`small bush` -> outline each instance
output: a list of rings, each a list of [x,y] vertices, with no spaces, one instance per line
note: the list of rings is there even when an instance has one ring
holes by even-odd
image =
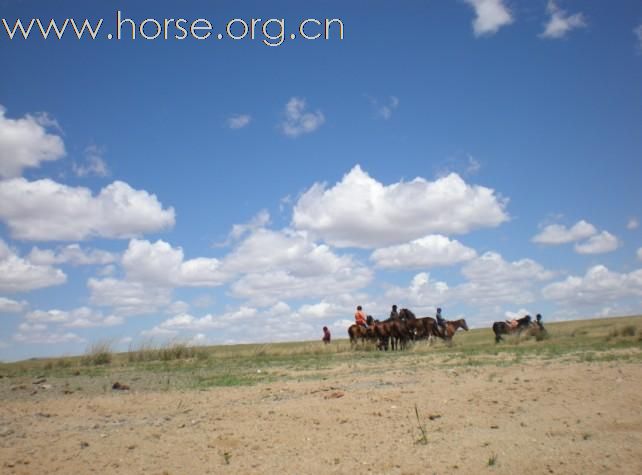
[[[112,352],[111,343],[107,341],[100,342],[97,342],[91,345],[87,350],[81,361],[83,365],[105,365],[111,363],[112,359]]]
[[[627,325],[621,329],[620,334],[623,336],[635,336],[637,329],[634,325]]]

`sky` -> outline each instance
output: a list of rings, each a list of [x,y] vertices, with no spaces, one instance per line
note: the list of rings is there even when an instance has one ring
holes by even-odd
[[[638,1],[533,1],[529,0],[236,2],[227,1],[51,2],[0,0],[0,56],[4,65],[0,78],[0,360],[80,354],[96,342],[109,342],[116,351],[169,340],[198,345],[321,339],[323,326],[344,338],[358,304],[376,318],[386,318],[393,303],[428,317],[440,306],[446,319],[465,318],[470,327],[485,327],[497,320],[541,312],[545,322],[642,313],[642,4]],[[18,18],[26,26],[34,18],[46,25],[51,20],[104,21],[95,40],[70,34],[43,39],[35,25],[28,38],[8,35]],[[213,26],[211,38],[179,40],[175,21],[155,40],[155,22],[182,18],[187,23],[206,18]],[[115,39],[117,11],[137,28],[148,18],[144,30]],[[306,36],[322,33],[325,20],[340,20],[330,25],[328,39],[304,40],[298,26],[307,18]],[[239,38],[255,18],[255,37]]]

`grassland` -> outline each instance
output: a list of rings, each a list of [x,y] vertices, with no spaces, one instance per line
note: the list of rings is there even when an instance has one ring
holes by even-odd
[[[319,341],[198,347],[189,347],[178,341],[159,346],[148,343],[123,353],[113,353],[108,342],[97,342],[82,356],[30,360],[0,365],[0,378],[5,380],[4,388],[10,382],[24,382],[36,378],[63,381],[64,386],[91,392],[108,390],[114,381],[124,381],[140,390],[194,389],[221,386],[237,386],[288,380],[323,379],[337,371],[349,371],[358,365],[362,372],[384,371],[391,365],[410,368],[431,367],[452,368],[462,366],[508,366],[534,359],[561,362],[642,361],[642,316],[570,321],[546,324],[548,336],[540,340],[527,336],[508,336],[501,344],[496,344],[491,330],[487,328],[457,332],[451,347],[439,340],[431,345],[424,341],[415,343],[408,350],[400,352],[381,352],[367,344],[351,348],[348,339],[337,339],[328,346]]]

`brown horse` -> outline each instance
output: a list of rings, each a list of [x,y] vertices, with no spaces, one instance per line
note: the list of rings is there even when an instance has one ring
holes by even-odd
[[[390,343],[392,350],[401,350],[405,348],[407,343],[410,338],[407,322],[396,319],[388,319],[382,322],[375,322],[373,326],[374,333],[379,341],[379,349],[386,350],[387,352]]]
[[[451,340],[457,330],[460,328],[465,329],[463,330],[468,331],[469,329],[464,318],[452,321],[445,321],[445,333],[444,340]]]
[[[360,325],[352,324],[348,329],[349,338],[352,346],[356,345],[359,339],[363,342],[368,336],[368,329]]]

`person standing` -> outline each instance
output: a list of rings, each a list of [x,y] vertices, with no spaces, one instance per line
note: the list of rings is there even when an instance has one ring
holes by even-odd
[[[324,326],[323,329],[323,335],[322,340],[325,344],[329,344],[331,341],[331,334],[327,326]]]

